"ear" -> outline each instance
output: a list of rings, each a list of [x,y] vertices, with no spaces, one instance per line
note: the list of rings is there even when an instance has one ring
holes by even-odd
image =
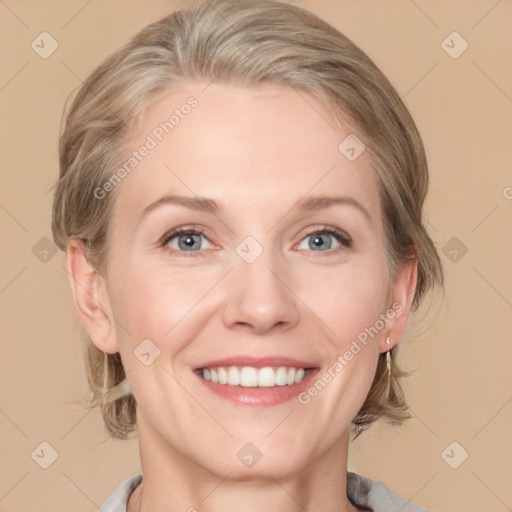
[[[115,324],[111,310],[105,279],[93,267],[87,259],[82,241],[75,238],[69,241],[66,252],[66,268],[74,299],[81,322],[88,333],[93,343],[101,350],[106,353],[112,354],[119,351],[115,332]]]
[[[383,338],[380,344],[380,351],[385,352],[389,350],[400,340],[405,330],[416,288],[417,280],[417,257],[402,264],[399,268],[392,284],[392,296],[388,311],[391,313],[393,311],[394,315],[387,323]],[[390,341],[389,346],[385,341],[389,337]]]

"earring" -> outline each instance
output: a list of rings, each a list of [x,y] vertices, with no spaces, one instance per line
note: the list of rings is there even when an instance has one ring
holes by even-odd
[[[388,374],[390,375],[391,369],[391,353],[390,355],[391,350],[388,350],[386,353],[386,361]],[[390,337],[388,336],[386,340],[386,342],[388,345],[389,347],[390,343]]]
[[[389,396],[390,389],[391,383],[391,349],[386,352],[386,364],[387,368],[388,394],[388,398]],[[388,336],[386,340],[386,344],[390,345],[390,337]]]

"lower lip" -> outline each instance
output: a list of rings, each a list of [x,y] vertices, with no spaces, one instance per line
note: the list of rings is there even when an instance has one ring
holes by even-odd
[[[238,405],[253,406],[270,406],[283,403],[296,397],[310,385],[311,380],[319,369],[310,369],[305,379],[298,383],[292,385],[268,387],[250,387],[234,386],[207,381],[197,374],[197,376],[210,391],[223,398],[232,401]]]

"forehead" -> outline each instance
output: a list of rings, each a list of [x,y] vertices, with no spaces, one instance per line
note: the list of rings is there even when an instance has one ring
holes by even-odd
[[[207,87],[191,84],[171,91],[148,108],[138,132],[129,139],[127,156],[134,164],[119,185],[116,210],[121,209],[129,216],[135,215],[163,195],[171,193],[214,198],[223,206],[257,212],[258,207],[273,208],[279,215],[279,206],[288,207],[304,197],[328,193],[349,194],[364,204],[372,216],[380,217],[378,188],[368,155],[364,152],[352,162],[343,149],[354,134],[348,126],[339,127],[324,104],[308,93],[284,86],[270,85],[249,88],[214,83]]]

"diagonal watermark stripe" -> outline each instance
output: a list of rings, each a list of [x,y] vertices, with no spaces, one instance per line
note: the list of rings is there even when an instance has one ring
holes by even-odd
[[[63,471],[61,469],[61,472],[77,489],[94,505],[96,509],[97,510],[101,512],[102,510],[82,489]]]
[[[472,60],[472,64],[493,84],[508,100],[508,101],[512,103],[512,98],[510,98],[506,92],[487,74]]]
[[[198,197],[198,196],[186,182],[172,169],[171,168],[168,164],[164,163],[162,164],[181,182],[184,186],[188,188],[191,193],[196,197]],[[233,231],[230,226],[225,223],[215,212],[212,212],[219,221],[220,222],[232,233],[233,233]]]
[[[87,90],[99,100],[101,100],[100,99],[96,93],[86,85],[86,84],[74,70],[67,64],[63,61],[61,60],[62,64],[78,79]],[[126,124],[122,118],[114,111],[107,105],[103,102],[102,102],[104,107],[108,109],[123,125],[124,126],[126,126]]]
[[[310,187],[308,191],[285,212],[271,227],[267,232],[267,234],[271,232],[283,219],[285,217],[296,207],[297,207],[304,198],[323,180],[336,166],[335,164],[326,172]]]
[[[6,419],[10,421],[28,440],[29,436],[10,418],[2,409],[1,410],[0,408],[0,413],[4,415]]]
[[[0,295],[25,271],[28,267],[28,265],[26,265],[21,271],[4,286],[0,291]]]
[[[409,408],[410,412],[429,430],[435,437],[439,439],[439,437],[436,432],[425,423],[415,411],[414,412],[410,406]]]
[[[70,428],[68,430],[61,438],[61,440],[62,440],[69,435],[71,431],[75,429],[83,420],[86,417],[91,413],[93,409],[92,408],[88,411]]]
[[[470,28],[473,29],[489,15],[501,1],[502,0],[498,0],[480,19]]]
[[[497,289],[488,279],[483,276],[473,264],[472,266],[473,270],[494,290],[508,305],[512,307],[512,303],[503,295]]]
[[[265,437],[266,438],[268,438],[281,424],[285,422],[295,410],[295,408],[294,408],[268,433]]]
[[[29,232],[21,222],[6,208],[1,203],[0,206],[16,223],[28,234]]]
[[[185,312],[179,320],[170,328],[168,330],[163,336],[167,336],[176,326],[179,323],[196,307],[213,288],[215,288],[226,275],[233,270],[232,266],[211,288],[200,297],[196,303],[192,306],[191,306],[189,310]]]
[[[334,334],[336,334],[334,330],[328,325],[310,308],[293,290],[271,269],[267,265],[267,267],[273,275],[278,278],[280,282],[283,283],[286,288],[312,313]]]
[[[14,488],[18,486],[18,484],[30,473],[28,472],[27,472],[1,497],[0,496],[0,501],[1,501],[6,498],[8,494],[10,494]]]
[[[0,93],[4,88],[19,74],[27,67],[29,63],[27,62],[3,85],[0,89]]]
[[[472,233],[489,217],[496,209],[497,209],[499,205],[496,205],[478,224],[469,232]]]
[[[512,510],[512,507],[506,504],[504,500],[492,489],[489,486],[476,472],[472,470],[472,472],[475,476],[489,491],[492,494],[510,511]]]
[[[227,434],[232,438],[234,438],[234,436],[224,427],[206,407],[187,389],[176,379],[168,369],[164,369],[180,387],[199,405]]]
[[[407,501],[407,503],[402,506],[398,511],[399,512],[409,505],[421,491],[427,487],[434,479],[439,473],[440,472],[436,472],[417,492]]]
[[[0,0],[0,3],[10,11],[26,28],[30,28],[16,12],[10,7],[6,4],[4,0]]]
[[[63,29],[86,7],[90,4],[92,0],[88,0],[70,19],[60,28]]]
[[[492,422],[493,419],[497,417],[502,410],[512,401],[512,398],[511,398],[482,426],[472,437],[471,439],[473,439]]]
[[[203,498],[202,498],[201,502],[204,502],[220,485],[226,481],[233,471],[231,471],[224,477],[223,477],[221,481]],[[187,512],[189,512],[188,510]],[[192,512],[191,510],[190,512]]]
[[[266,471],[266,472],[274,481],[291,499],[297,503],[301,509],[307,512],[307,509],[289,492],[279,481],[279,480],[274,477],[270,472]]]
[[[131,335],[127,328],[116,319],[112,312],[111,312],[104,306],[88,291],[86,287],[81,284],[67,269],[63,264],[62,267],[69,277],[71,277],[75,283],[79,286],[93,299],[96,304],[102,308],[113,321],[117,324],[125,331],[127,335]]]
[[[425,17],[437,28],[439,28],[439,26],[434,22],[432,18],[425,13],[413,0],[409,0],[409,2],[415,6],[424,16]]]

